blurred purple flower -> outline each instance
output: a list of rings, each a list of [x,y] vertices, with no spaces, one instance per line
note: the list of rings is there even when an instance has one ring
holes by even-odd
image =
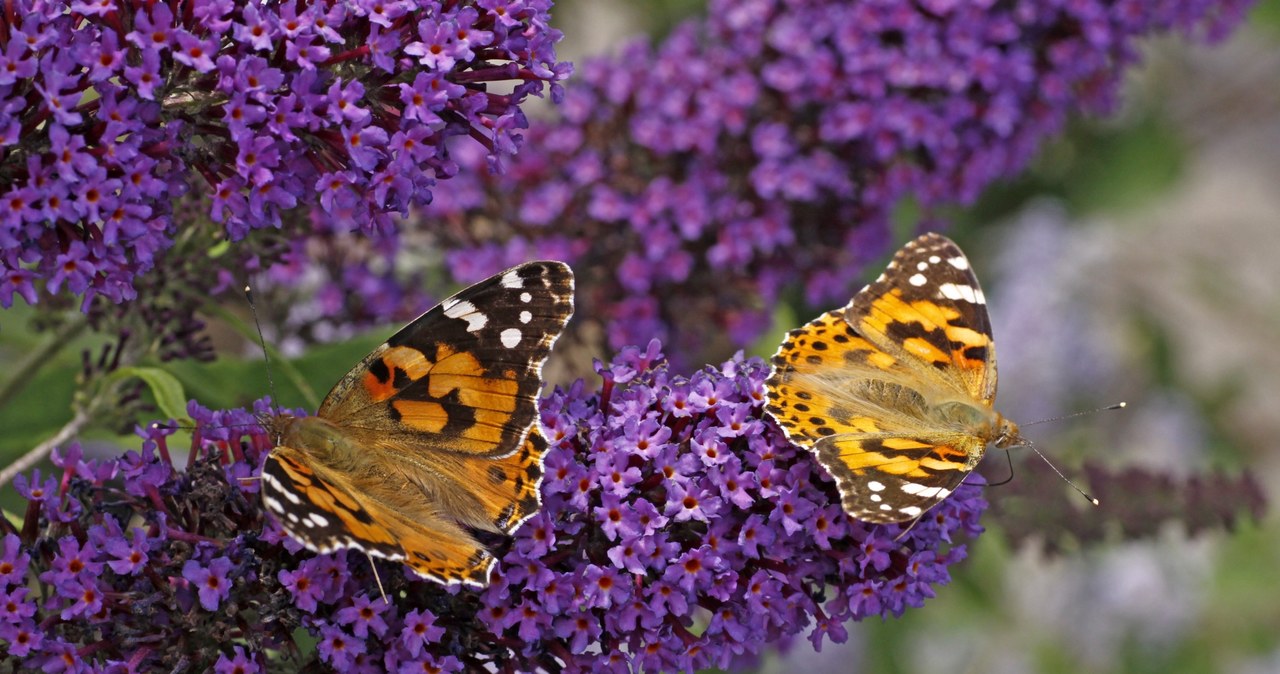
[[[317,650],[322,660],[328,663],[334,668],[340,671],[350,670],[357,656],[366,652],[366,645],[364,640],[356,638],[348,634],[336,625],[327,624],[320,627],[320,639],[317,645]]]
[[[366,595],[362,595],[354,598],[351,605],[337,611],[334,618],[339,624],[350,625],[355,636],[363,639],[369,636],[371,630],[377,638],[382,636],[388,631],[388,626],[382,615],[391,606],[381,599],[373,600]]]

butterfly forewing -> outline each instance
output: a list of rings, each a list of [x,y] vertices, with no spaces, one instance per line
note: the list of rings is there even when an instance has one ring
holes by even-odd
[[[953,242],[939,234],[925,234],[900,250],[880,277],[857,294],[847,310],[847,318],[862,336],[905,367],[916,370],[925,381],[935,385],[946,383],[975,399],[990,405],[996,394],[995,350],[984,296],[967,258]]]
[[[536,417],[541,367],[573,310],[573,276],[567,264],[545,261],[520,265],[463,290],[417,318],[353,368],[328,395],[317,414],[347,428],[373,427],[389,442],[411,443],[418,450],[459,452],[491,457],[508,456],[517,449]]]

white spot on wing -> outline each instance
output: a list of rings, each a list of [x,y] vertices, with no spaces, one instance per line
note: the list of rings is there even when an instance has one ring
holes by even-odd
[[[909,516],[914,517],[920,515],[922,511],[920,507],[914,506],[909,506],[898,509],[900,512]]]
[[[518,275],[517,271],[514,269],[505,273],[501,280],[501,284],[504,288],[513,289],[523,288],[523,279]]]
[[[273,475],[264,472],[261,476],[262,478],[274,492],[283,496],[293,504],[297,505],[301,503],[301,497],[289,490]],[[283,506],[280,510],[283,511]]]
[[[917,265],[917,270],[922,272],[928,269],[930,265],[928,262],[921,261]]]
[[[522,311],[519,316],[519,319],[522,324],[526,324],[531,321],[532,317],[531,313],[528,311]]]
[[[483,328],[487,323],[488,319],[486,315],[478,311],[474,305],[467,301],[452,300],[443,305],[445,315],[451,318],[464,320],[468,323],[467,332],[475,332]]]
[[[888,504],[881,504],[880,506],[880,510],[884,511],[888,511],[892,510],[892,507]]]
[[[885,490],[885,485],[878,481],[872,480],[867,483],[867,487],[871,490],[877,492]]]
[[[509,328],[501,332],[500,338],[503,345],[508,348],[513,348],[517,346],[521,340],[522,334],[520,330],[516,328]]]
[[[270,496],[264,496],[264,501],[269,511],[279,514],[284,512],[283,504],[278,500]]]
[[[929,498],[943,499],[950,495],[951,491],[939,486],[935,487],[930,487],[916,483],[907,482],[902,485],[901,490],[908,494]]]
[[[923,274],[917,273],[910,277],[908,281],[911,285],[919,287],[925,285],[927,282],[927,278]]]
[[[878,494],[873,493],[869,497],[869,499],[873,502],[877,502],[877,503],[882,501],[882,497]]]
[[[948,259],[948,263],[957,269],[966,270],[970,267],[966,257],[961,256],[957,256]]]
[[[946,283],[939,286],[939,292],[942,296],[954,301],[963,300],[972,303],[979,303],[977,294],[972,286],[966,285],[959,285],[952,283]]]
[[[935,264],[939,263],[942,259],[937,255],[933,255],[928,258],[928,259],[930,263]]]
[[[531,294],[527,292],[523,292],[520,296],[521,302],[526,303],[530,302],[532,298]]]

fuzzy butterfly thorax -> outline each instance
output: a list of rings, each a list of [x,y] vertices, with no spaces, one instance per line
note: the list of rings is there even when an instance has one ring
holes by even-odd
[[[298,416],[287,413],[268,415],[261,423],[278,447],[306,447],[311,455],[331,466],[349,466],[359,462],[360,455],[368,451],[368,447],[363,447],[331,422],[321,417],[311,416]]]
[[[545,442],[537,423],[542,365],[573,310],[573,275],[567,264],[545,261],[521,264],[465,289],[420,316],[355,365],[329,392],[315,416],[274,415],[263,421],[277,443],[262,469],[263,502],[289,534],[313,552],[327,553],[344,547],[407,564],[417,575],[445,583],[485,584],[495,558],[476,535],[478,531],[507,536],[538,510]]]

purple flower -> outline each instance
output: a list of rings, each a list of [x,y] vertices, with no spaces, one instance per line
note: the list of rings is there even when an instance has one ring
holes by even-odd
[[[72,536],[64,536],[57,541],[58,552],[54,557],[50,570],[41,575],[41,579],[48,583],[59,586],[82,579],[91,579],[101,573],[103,564],[94,559],[99,554],[93,543],[88,541],[81,544]]]
[[[36,609],[35,602],[26,598],[30,588],[24,587],[20,587],[10,590],[0,590],[0,620],[13,624],[20,624],[35,615]]]
[[[352,605],[336,611],[335,618],[338,623],[344,625],[351,625],[355,636],[363,639],[369,636],[370,631],[380,637],[386,633],[388,626],[382,615],[391,605],[381,599],[372,600],[366,595],[360,595],[353,600]]]
[[[7,642],[6,649],[10,655],[19,658],[23,658],[34,652],[40,652],[44,639],[44,635],[31,620],[15,624],[11,623],[0,624],[0,640]]]
[[[706,522],[718,512],[720,501],[719,496],[713,496],[710,490],[692,486],[688,487],[678,481],[669,482],[668,499],[663,515],[670,517],[676,522],[684,522],[692,519]]]
[[[220,556],[215,558],[206,566],[193,559],[187,560],[182,569],[182,576],[194,586],[198,593],[199,601],[202,607],[208,611],[216,611],[221,602],[229,597],[232,583],[228,577],[228,573],[233,567],[232,560]]]
[[[323,583],[314,576],[315,564],[306,564],[295,571],[283,568],[279,573],[279,582],[288,590],[297,606],[303,611],[314,611],[318,606],[318,601],[323,595]]]
[[[400,635],[400,641],[413,657],[418,657],[425,646],[438,642],[445,633],[444,628],[435,625],[435,616],[428,611],[415,609],[406,614],[404,621],[404,625]]]
[[[69,601],[63,608],[59,615],[62,620],[67,621],[79,616],[90,618],[96,618],[103,608],[103,594],[94,578],[81,576],[72,576],[57,583],[58,594]]]
[[[147,553],[148,543],[144,532],[140,529],[134,528],[131,532],[131,540],[127,541],[121,538],[115,538],[105,541],[105,551],[115,559],[107,560],[107,564],[116,574],[129,575],[135,575],[143,569],[149,558]]]
[[[219,237],[182,231],[203,225],[198,214],[174,207],[181,198],[211,205],[209,214],[229,239],[241,239],[251,230],[314,219],[313,228],[325,234],[361,222],[368,232],[390,237],[390,216],[430,201],[436,182],[458,172],[445,146],[447,139],[469,137],[499,165],[499,155],[515,152],[525,120],[518,106],[568,74],[567,65],[556,63],[553,45],[560,35],[548,26],[549,3],[529,4],[507,16],[516,23],[502,30],[470,3],[407,2],[338,4],[200,2],[179,13],[165,3],[132,4],[104,1],[71,3],[19,3],[11,9],[21,19],[0,49],[0,146],[23,145],[0,159],[7,179],[0,191],[0,239],[6,253],[0,260],[0,306],[9,306],[15,293],[34,304],[43,292],[118,302],[133,298],[175,242]],[[315,213],[297,212],[297,204],[313,204],[326,174],[348,175],[352,197],[337,201],[326,199]],[[413,137],[412,160],[398,162],[385,148],[389,139]],[[238,251],[211,264],[232,269],[263,250]],[[487,93],[491,83],[515,81],[502,95]],[[395,194],[377,188],[395,176]],[[401,102],[402,85],[408,82],[413,93]],[[413,35],[430,35],[429,44],[412,40]]]
[[[338,670],[344,670],[350,668],[358,655],[366,652],[366,645],[364,640],[356,638],[348,634],[336,625],[324,625],[320,630],[320,639],[316,646],[322,660]]]
[[[461,661],[453,656],[436,656],[425,654],[421,657],[401,664],[397,670],[398,674],[445,674],[464,671],[464,667]]]
[[[634,42],[580,67],[555,120],[527,130],[524,150],[501,176],[485,175],[480,153],[455,155],[463,168],[450,188],[463,196],[437,198],[417,224],[437,235],[439,220],[484,224],[445,234],[446,259],[457,276],[492,250],[531,250],[555,240],[574,242],[575,260],[599,270],[596,289],[582,300],[585,314],[600,317],[612,348],[660,336],[685,365],[752,343],[769,327],[773,309],[788,288],[801,287],[810,306],[840,306],[854,292],[864,266],[890,247],[893,210],[908,196],[930,217],[950,205],[970,203],[990,183],[1017,173],[1073,112],[1113,109],[1123,71],[1138,58],[1137,40],[1169,30],[1218,37],[1239,23],[1250,2],[1185,0],[1155,5],[1092,0],[1044,6],[1021,3],[918,3],[844,3],[827,0],[712,0],[703,16],[687,21],[658,43]],[[458,47],[438,25],[421,26],[414,52],[431,64],[454,58]],[[478,5],[492,14],[518,4],[483,0]],[[707,340],[708,325],[717,326],[721,339]]]
[[[11,533],[5,535],[3,539],[3,553],[0,557],[0,586],[25,584],[26,580],[25,576],[29,561],[28,555],[23,552],[21,542],[17,535]],[[15,478],[15,484],[24,476],[20,475]]]
[[[553,633],[555,637],[566,642],[566,646],[571,653],[579,654],[584,652],[589,644],[593,643],[599,636],[601,632],[601,627],[596,617],[589,613],[576,613],[578,614],[555,618],[553,622]]]
[[[891,561],[889,552],[895,547],[892,541],[886,536],[876,535],[876,531],[865,535],[860,545],[861,554],[859,558],[859,562],[864,572],[871,569],[882,571],[888,568]]]
[[[234,655],[229,659],[225,653],[220,654],[214,668],[215,674],[256,674],[262,670],[258,665],[244,650],[242,646],[237,645],[233,647]]]

